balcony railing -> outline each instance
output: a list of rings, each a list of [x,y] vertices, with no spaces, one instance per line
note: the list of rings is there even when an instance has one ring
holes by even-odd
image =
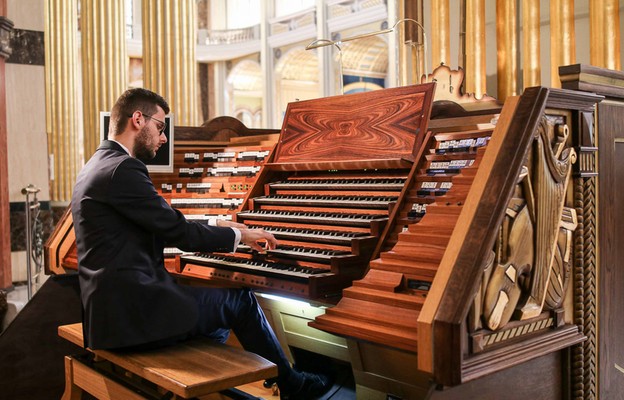
[[[260,24],[244,28],[223,30],[212,30],[202,29],[198,30],[198,44],[203,45],[217,45],[241,43],[260,39]]]

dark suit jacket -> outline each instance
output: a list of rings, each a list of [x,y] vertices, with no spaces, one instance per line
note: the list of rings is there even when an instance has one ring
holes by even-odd
[[[163,249],[165,242],[186,251],[233,251],[235,236],[233,229],[208,226],[200,222],[187,221],[180,211],[174,209],[156,192],[145,165],[140,161],[129,156],[120,145],[112,141],[104,141],[78,175],[73,194],[71,205],[77,244],[79,277],[84,315],[85,345],[95,349],[124,347],[146,343],[186,333],[195,326],[197,319],[197,305],[174,281],[164,267]]]

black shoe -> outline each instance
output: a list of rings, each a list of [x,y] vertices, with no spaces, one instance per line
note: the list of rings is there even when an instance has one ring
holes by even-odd
[[[333,381],[330,377],[320,374],[316,374],[305,372],[298,372],[298,373],[302,379],[302,384],[298,389],[292,392],[286,392],[280,389],[280,400],[316,400],[329,391],[333,385]]]

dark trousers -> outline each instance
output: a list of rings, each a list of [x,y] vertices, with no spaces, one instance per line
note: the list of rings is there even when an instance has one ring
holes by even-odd
[[[296,388],[301,384],[300,379],[293,371],[288,360],[285,355],[254,294],[250,289],[211,288],[201,287],[181,286],[198,301],[199,317],[198,323],[194,330],[189,333],[191,337],[196,336],[202,336],[209,337],[221,342],[226,342],[231,328],[245,350],[255,353],[276,364],[278,368],[278,383],[283,390],[287,388]]]

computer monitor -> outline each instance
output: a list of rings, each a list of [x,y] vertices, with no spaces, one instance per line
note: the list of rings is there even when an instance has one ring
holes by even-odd
[[[167,126],[164,132],[167,138],[167,143],[161,146],[154,159],[145,162],[149,172],[152,173],[172,173],[174,158],[173,153],[174,131],[173,114],[169,114],[165,116],[165,121]],[[100,112],[100,139],[103,140],[107,139],[110,117],[110,112]]]

